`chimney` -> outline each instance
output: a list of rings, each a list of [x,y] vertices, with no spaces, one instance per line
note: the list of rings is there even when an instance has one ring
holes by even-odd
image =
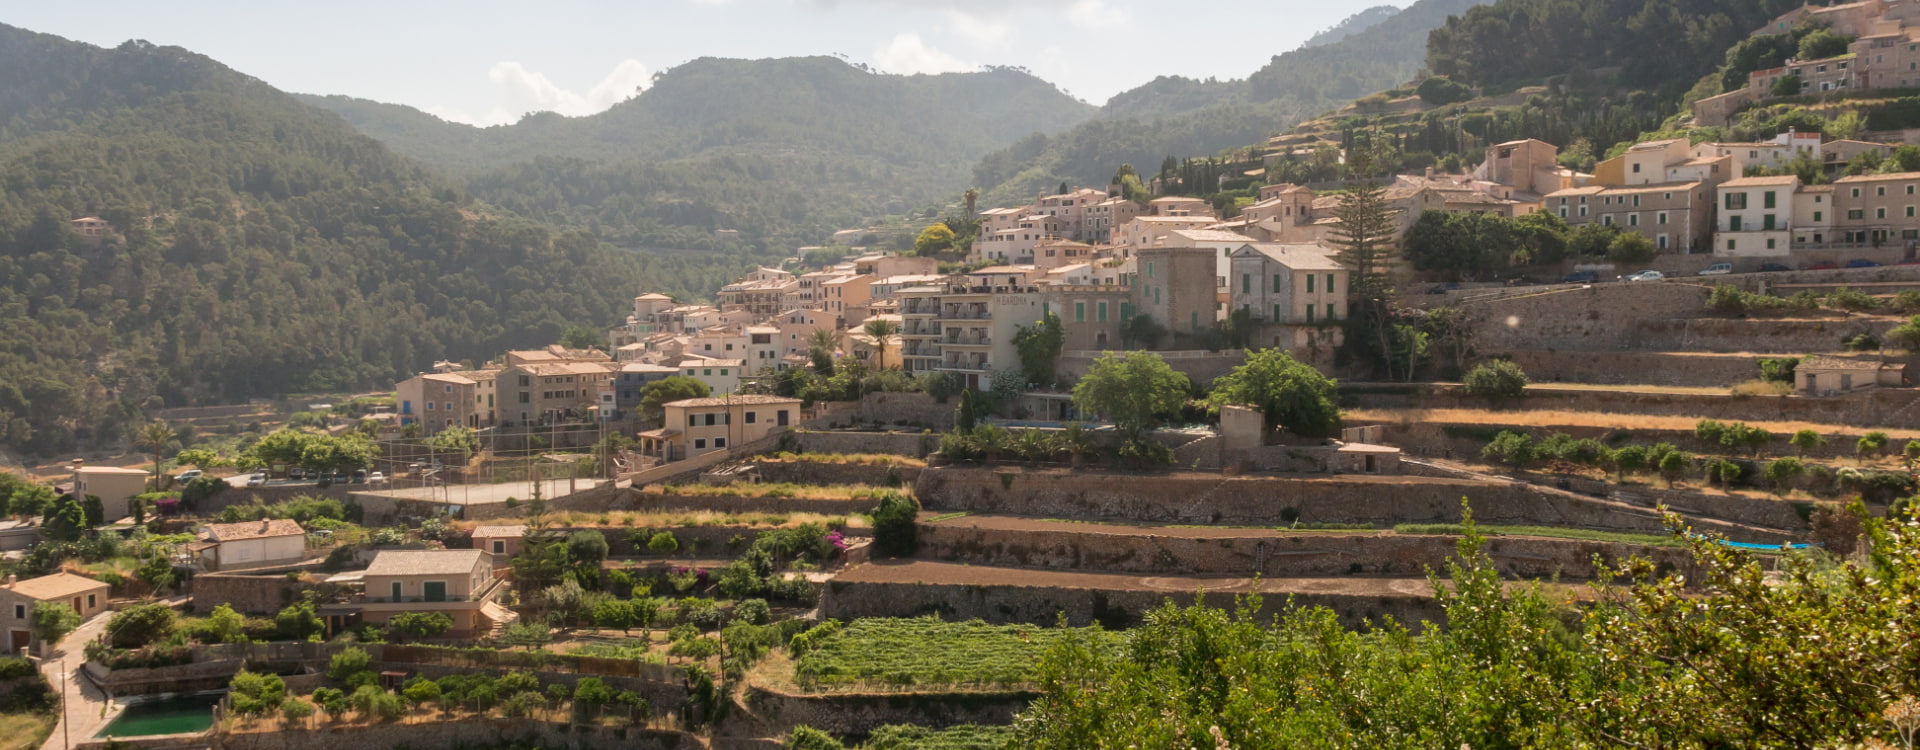
[[[262,519],[261,524],[261,532],[264,533],[268,531],[270,527],[270,520],[266,519]]]
[[[1434,167],[1430,166],[1425,168],[1425,178],[1430,180],[1434,178],[1435,172]]]

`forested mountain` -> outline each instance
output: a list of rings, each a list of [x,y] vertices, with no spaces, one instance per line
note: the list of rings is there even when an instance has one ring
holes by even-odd
[[[1682,91],[1721,63],[1728,49],[1778,15],[1804,4],[1799,0],[1506,0],[1466,12],[1432,32],[1428,44],[1428,65],[1432,72],[1472,85],[1509,85],[1563,74],[1618,69],[1620,83],[1646,89],[1677,86]]]
[[[639,263],[582,234],[561,234],[472,199],[329,115],[184,49],[130,43],[109,51],[0,25],[0,97],[6,140],[0,144],[0,445],[44,456],[66,453],[83,444],[113,444],[148,407],[292,392],[383,386],[442,357],[484,359],[505,347],[552,341],[567,324],[610,323],[639,284]],[[82,241],[67,222],[88,215],[110,220],[118,236],[97,245]]]
[[[1301,49],[1316,47],[1334,43],[1386,21],[1399,14],[1401,9],[1392,5],[1379,5],[1368,8],[1345,19],[1331,28],[1321,31],[1300,45]]]
[[[829,56],[763,60],[699,59],[661,73],[647,91],[600,114],[576,118],[541,112],[512,125],[484,129],[446,122],[410,108],[339,97],[303,97],[307,102],[331,109],[395,150],[467,180],[474,195],[568,227],[581,227],[623,247],[727,250],[733,247],[714,238],[715,229],[737,229],[755,257],[779,256],[879,214],[895,214],[963,190],[969,169],[982,155],[1035,132],[1058,132],[1092,116],[1094,109],[1023,71],[1001,68],[979,72],[908,76],[877,74]]]
[[[993,200],[1012,200],[1061,181],[1104,186],[1121,163],[1146,169],[1167,157],[1207,155],[1252,144],[1301,120],[1366,95],[1405,82],[1420,71],[1425,61],[1427,36],[1451,17],[1490,0],[1420,0],[1390,17],[1331,43],[1297,49],[1277,56],[1245,80],[1203,82],[1167,76],[1113,97],[1101,111],[1101,117],[1054,137],[1031,137],[984,157],[974,169],[974,181]]]

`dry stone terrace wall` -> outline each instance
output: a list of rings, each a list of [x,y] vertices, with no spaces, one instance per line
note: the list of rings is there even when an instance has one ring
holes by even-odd
[[[1150,529],[1083,524],[1075,530],[1021,530],[980,528],[952,521],[919,527],[920,557],[979,565],[1176,575],[1232,574],[1271,577],[1328,577],[1346,575],[1422,575],[1427,569],[1444,570],[1445,562],[1457,553],[1455,536],[1429,535],[1313,533],[1288,534],[1269,530],[1221,531],[1203,536],[1182,536],[1177,529],[1156,534]],[[1502,574],[1512,578],[1584,580],[1595,578],[1594,557],[1611,562],[1638,555],[1691,574],[1692,557],[1683,549],[1580,540],[1521,537],[1490,537],[1485,548]]]
[[[797,430],[790,433],[791,441],[783,441],[781,449],[799,452],[853,454],[888,454],[922,458],[938,448],[939,433],[924,433],[918,431],[864,432],[834,431],[805,431]]]
[[[1905,389],[1871,389],[1834,397],[1744,396],[1705,394],[1643,393],[1622,390],[1571,390],[1533,389],[1518,398],[1497,402],[1469,395],[1460,386],[1428,385],[1352,391],[1351,396],[1360,408],[1397,409],[1467,409],[1522,416],[1529,411],[1561,411],[1621,415],[1622,424],[1632,421],[1630,415],[1662,416],[1756,422],[1792,421],[1855,426],[1863,433],[1870,428],[1920,429],[1920,391]]]
[[[950,584],[910,582],[863,582],[830,581],[823,590],[821,616],[846,620],[859,617],[910,617],[937,615],[948,620],[980,619],[995,624],[1057,625],[1063,612],[1069,626],[1085,626],[1097,623],[1113,629],[1138,625],[1143,614],[1165,603],[1192,604],[1196,598],[1195,590],[1106,589],[1060,586]],[[1423,621],[1441,622],[1445,612],[1426,594],[1386,595],[1318,592],[1303,594],[1262,596],[1259,616],[1264,619],[1280,615],[1290,607],[1326,606],[1335,612],[1345,627],[1358,628],[1380,623],[1385,616],[1415,627]],[[1227,609],[1236,608],[1236,593],[1216,590],[1197,595],[1209,606]]]
[[[1691,318],[1705,313],[1707,288],[1677,284],[1601,284],[1586,288],[1559,289],[1526,296],[1461,305],[1471,324],[1476,350],[1491,353],[1515,350],[1593,350],[1658,349],[1635,342],[1635,327],[1641,320]]]
[[[774,514],[803,512],[836,515],[869,512],[875,503],[871,500],[745,497],[710,495],[668,495],[623,488],[605,507],[591,509],[586,512],[621,511],[659,512],[690,511],[707,511],[736,514],[757,513]]]
[[[937,432],[951,430],[955,423],[957,400],[951,399],[944,403],[938,402],[926,393],[870,393],[862,397],[858,409],[853,412],[859,422],[865,424],[898,425],[932,429]]]
[[[1843,350],[1842,339],[1861,333],[1869,333],[1884,340],[1887,332],[1901,323],[1902,319],[1887,317],[1839,317],[1802,320],[1786,320],[1766,318],[1682,317],[1670,318],[1644,316],[1625,331],[1627,337],[1619,348],[1658,351],[1746,352],[1796,355],[1811,352],[1835,352]],[[1557,348],[1571,349],[1590,348],[1568,345]],[[1693,312],[1693,316],[1706,315],[1703,309]]]
[[[895,480],[904,485],[910,485],[917,479],[921,469],[914,466],[894,466],[875,464],[841,464],[800,461],[765,460],[753,462],[762,481],[772,483],[786,482],[810,485],[860,485],[885,486]]]
[[[276,613],[297,599],[300,592],[328,587],[317,582],[289,581],[285,574],[263,575],[247,575],[204,573],[193,577],[190,584],[196,604],[206,612],[221,603],[228,604],[240,613],[267,615]]]
[[[934,728],[968,724],[1009,725],[1017,713],[1026,709],[1040,694],[1026,691],[990,692],[921,692],[898,694],[882,693],[790,694],[751,684],[743,695],[746,705],[759,720],[782,733],[802,724],[841,736],[863,736],[882,726],[890,724],[912,724]]]
[[[1503,353],[1525,371],[1534,383],[1563,382],[1605,384],[1630,384],[1696,387],[1727,387],[1759,377],[1759,361],[1765,355],[1695,355],[1639,351],[1516,350]]]
[[[693,750],[705,746],[689,734],[661,730],[585,727],[526,719],[487,718],[419,723],[380,724],[368,726],[329,726],[324,724],[307,731],[250,731],[216,734],[213,739],[213,750],[338,750],[342,748],[412,748],[416,750],[434,750],[479,747],[558,747],[608,750]]]
[[[1230,525],[1280,526],[1295,523],[1450,523],[1460,521],[1462,498],[1471,502],[1475,519],[1488,524],[1557,525],[1659,534],[1658,518],[1622,515],[1617,508],[1544,500],[1522,483],[1407,477],[1323,476],[1224,476],[1184,473],[1143,475],[1004,468],[948,468],[924,471],[915,491],[925,508],[938,511],[964,511],[1057,518]]]

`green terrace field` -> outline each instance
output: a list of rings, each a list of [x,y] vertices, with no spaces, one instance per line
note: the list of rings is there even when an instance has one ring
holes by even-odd
[[[999,750],[1008,746],[1013,737],[1012,727],[1001,726],[962,725],[937,730],[908,725],[890,725],[880,727],[874,731],[867,743],[861,746],[862,750]]]
[[[889,686],[1016,686],[1032,683],[1042,653],[1071,630],[1020,625],[996,626],[977,621],[951,623],[932,618],[856,620],[795,661],[794,680],[798,686],[811,688],[866,685]],[[1085,629],[1111,647],[1118,647],[1121,636],[1096,629]]]

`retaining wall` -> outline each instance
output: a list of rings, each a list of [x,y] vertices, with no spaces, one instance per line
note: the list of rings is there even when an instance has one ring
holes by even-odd
[[[761,481],[772,483],[787,482],[810,485],[824,485],[845,484],[884,486],[896,481],[902,485],[911,485],[919,477],[920,467],[872,464],[861,465],[795,461],[761,460],[753,463]]]
[[[1627,415],[1666,416],[1751,422],[1794,421],[1855,426],[1862,433],[1873,428],[1920,429],[1920,392],[1907,389],[1871,389],[1833,397],[1767,396],[1737,396],[1720,394],[1648,393],[1604,389],[1582,390],[1529,389],[1523,396],[1499,402],[1468,395],[1461,386],[1427,385],[1389,391],[1359,391],[1353,394],[1364,408],[1397,409],[1470,409],[1522,415],[1530,411],[1592,412]],[[1787,434],[1778,438],[1784,448]]]
[[[272,615],[297,599],[301,592],[334,587],[317,582],[291,581],[284,575],[245,575],[214,573],[203,573],[192,577],[190,584],[196,605],[208,612],[220,603],[229,604],[233,609],[244,614]]]
[[[798,452],[854,454],[888,454],[915,457],[923,457],[938,448],[939,433],[932,433],[891,431],[886,432],[822,431],[807,431],[797,430],[789,433],[791,439],[781,448]]]
[[[1024,711],[1040,694],[1027,691],[1014,691],[994,693],[954,692],[879,693],[875,694],[849,693],[810,695],[789,694],[750,684],[744,694],[745,705],[768,727],[784,734],[794,726],[803,724],[840,736],[864,736],[881,726],[892,724],[911,724],[933,728],[943,728],[962,724],[1009,725],[1017,713]]]
[[[529,719],[471,718],[454,721],[384,724],[364,726],[332,726],[321,724],[313,729],[301,731],[250,731],[214,735],[213,750],[335,750],[348,747],[385,748],[405,747],[414,749],[488,747],[554,747],[632,750],[690,750],[704,746],[690,735],[665,730],[604,728],[551,723]]]
[[[694,496],[668,495],[625,489],[618,493],[608,506],[592,511],[618,510],[641,511],[709,511],[721,513],[790,513],[805,512],[836,515],[858,512],[863,513],[872,509],[875,501],[863,499],[858,500],[721,496]]]
[[[1195,601],[1196,592],[1032,586],[835,581],[824,586],[820,609],[822,617],[848,620],[860,617],[915,617],[936,614],[949,621],[977,619],[997,624],[1056,625],[1064,612],[1068,626],[1083,626],[1098,623],[1111,629],[1136,626],[1144,613],[1169,601],[1188,606]],[[1417,631],[1422,621],[1443,622],[1444,612],[1431,597],[1414,595],[1379,596],[1318,591],[1311,594],[1263,595],[1259,615],[1262,620],[1283,614],[1290,606],[1324,606],[1334,611],[1344,627],[1360,628],[1389,616]],[[1206,605],[1226,609],[1236,608],[1235,592],[1210,591],[1199,595]]]
[[[862,424],[897,425],[941,431],[951,430],[954,426],[958,400],[953,398],[942,404],[925,393],[870,393],[862,397],[858,409],[853,413]]]
[[[1457,536],[1386,534],[1299,533],[1291,535],[1267,530],[1222,531],[1199,538],[1088,524],[1083,529],[1039,531],[977,528],[958,522],[920,525],[918,557],[1000,567],[1029,567],[1172,575],[1238,574],[1276,578],[1354,575],[1417,575],[1429,569],[1443,570],[1447,560],[1457,554]],[[1596,578],[1595,556],[1610,563],[1637,555],[1692,574],[1692,557],[1683,549],[1581,540],[1520,537],[1490,537],[1485,548],[1502,574],[1512,578],[1586,580]]]

